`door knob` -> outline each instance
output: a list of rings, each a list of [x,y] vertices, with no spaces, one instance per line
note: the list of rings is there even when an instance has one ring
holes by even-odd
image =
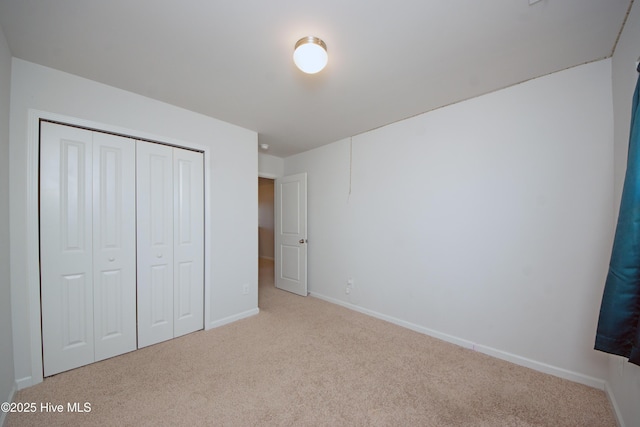
[[[157,256],[157,258],[161,258],[164,256],[160,253],[158,253]]]
[[[111,257],[107,259],[110,261],[108,262],[112,262],[115,261],[115,258]]]
[[[301,244],[303,244],[307,242],[307,240],[305,239],[300,239],[299,242]]]

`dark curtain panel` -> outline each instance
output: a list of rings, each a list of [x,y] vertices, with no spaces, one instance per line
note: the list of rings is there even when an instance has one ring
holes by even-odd
[[[631,127],[626,174],[610,264],[604,291],[600,312],[595,344],[595,349],[629,358],[629,362],[640,365],[640,200],[640,115],[638,110],[640,99],[640,76],[633,97]]]

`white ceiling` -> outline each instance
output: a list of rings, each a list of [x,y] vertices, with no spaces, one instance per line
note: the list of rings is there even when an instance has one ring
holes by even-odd
[[[313,1],[285,0],[0,0],[0,22],[13,56],[125,89],[257,131],[260,143],[270,144],[269,154],[284,157],[370,130],[429,110],[573,66],[610,56],[632,0],[542,0],[530,6],[528,0],[335,0]],[[295,68],[291,59],[295,42],[306,35],[316,35],[326,42],[330,59],[327,68],[317,75],[306,75]]]

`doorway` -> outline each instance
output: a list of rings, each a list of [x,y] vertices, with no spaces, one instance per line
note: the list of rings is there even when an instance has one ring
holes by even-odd
[[[275,188],[275,180],[270,178],[258,177],[258,259],[259,281],[259,289],[265,286],[274,286],[274,281],[275,275],[274,271],[275,249],[275,210],[274,206]],[[260,304],[260,291],[259,298],[258,304]]]

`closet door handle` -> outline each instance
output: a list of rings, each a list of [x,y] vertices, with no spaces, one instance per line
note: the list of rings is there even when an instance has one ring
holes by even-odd
[[[115,258],[113,257],[109,257],[108,260],[110,262],[114,262],[115,260]]]
[[[159,253],[155,256],[158,258],[162,258],[163,256],[163,254]]]

